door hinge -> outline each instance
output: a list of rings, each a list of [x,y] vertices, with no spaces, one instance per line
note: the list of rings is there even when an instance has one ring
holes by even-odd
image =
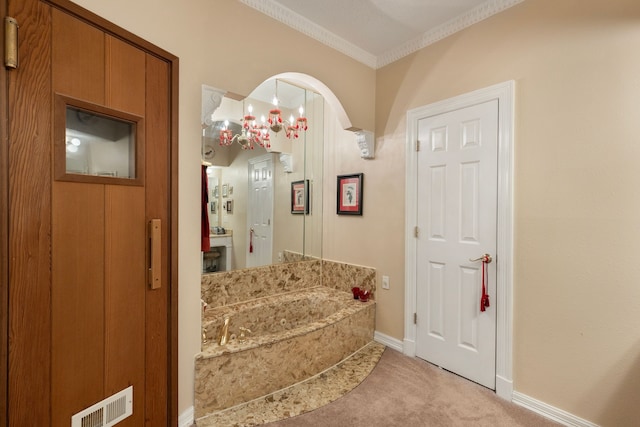
[[[417,140],[416,143],[416,152],[419,152],[420,150],[420,140]]]
[[[417,313],[414,313],[413,320],[414,324],[417,324]]]
[[[417,238],[419,237],[419,230],[418,226],[415,226],[414,229],[414,237]]]
[[[4,20],[5,24],[5,47],[4,45],[5,55],[4,62],[7,69],[18,69],[18,29],[19,27],[16,19],[7,16]]]

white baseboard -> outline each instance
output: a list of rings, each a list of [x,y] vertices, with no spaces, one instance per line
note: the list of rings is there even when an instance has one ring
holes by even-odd
[[[514,390],[512,401],[517,404],[541,415],[547,418],[560,423],[566,426],[579,427],[598,427],[598,425],[586,420],[580,418],[563,410],[557,408],[518,392]]]
[[[375,330],[374,335],[374,339],[375,341],[395,350],[396,350],[402,353],[403,351],[403,345],[402,341],[382,333]]]
[[[194,407],[192,406],[185,411],[179,416],[178,421],[178,427],[190,427],[193,425],[194,421]]]
[[[495,390],[497,396],[510,402],[513,398],[513,381],[507,379],[499,375],[496,375],[496,379]]]
[[[598,425],[586,420],[580,418],[572,414],[513,390],[513,382],[500,376],[496,376],[496,395],[506,400],[510,400],[521,406],[539,414],[544,417],[560,423],[567,426],[576,427],[599,427]],[[411,340],[406,339],[402,341],[379,332],[375,331],[374,336],[374,340],[393,349],[403,353],[408,356],[415,357],[415,342]]]
[[[412,340],[405,338],[403,347],[404,349],[404,354],[407,356],[412,357],[416,357],[416,344],[414,340]]]

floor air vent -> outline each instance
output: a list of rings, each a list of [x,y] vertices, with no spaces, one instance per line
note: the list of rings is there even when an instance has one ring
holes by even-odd
[[[71,427],[111,427],[133,414],[133,386],[131,386],[115,394],[72,416]]]

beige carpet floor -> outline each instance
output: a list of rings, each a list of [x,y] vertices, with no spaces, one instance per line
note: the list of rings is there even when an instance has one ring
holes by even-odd
[[[448,426],[485,426],[490,427],[534,426],[539,427],[559,425],[521,407],[497,397],[494,392],[419,359],[407,357],[396,351],[387,348],[371,374],[355,389],[332,403],[307,413],[266,425],[272,427],[335,427]]]

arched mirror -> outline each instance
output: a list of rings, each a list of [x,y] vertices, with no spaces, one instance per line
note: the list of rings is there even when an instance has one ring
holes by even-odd
[[[209,247],[202,251],[202,273],[211,273],[321,257],[322,237],[322,186],[324,123],[324,99],[318,93],[285,80],[269,79],[259,86],[246,98],[238,99],[203,85],[202,144],[203,177],[203,222],[208,219]],[[203,227],[203,240],[207,230]]]

